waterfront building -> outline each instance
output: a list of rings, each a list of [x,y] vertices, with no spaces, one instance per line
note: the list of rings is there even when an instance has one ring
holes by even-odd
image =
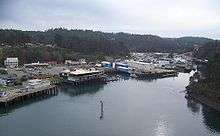
[[[114,64],[116,65],[114,66],[117,71],[121,73],[130,74],[131,74],[132,69],[131,69],[127,63],[122,63],[118,62]]]
[[[79,59],[79,61],[67,60],[65,60],[65,65],[70,66],[78,65],[82,65],[86,64],[86,63],[85,59]]]
[[[48,61],[47,63],[51,66],[57,65],[59,63],[56,61]]]
[[[48,63],[44,63],[36,62],[38,63],[34,63],[24,64],[25,69],[26,68],[44,68],[49,66],[49,64]]]
[[[4,64],[6,67],[13,68],[18,67],[18,58],[6,58],[5,62],[4,60]]]
[[[151,63],[142,62],[136,61],[127,61],[127,63],[129,66],[130,67],[131,67],[137,70],[146,70],[144,71],[148,70],[149,71],[156,68],[156,65]]]
[[[78,61],[66,60],[65,61],[65,65],[70,66],[79,65],[80,63]]]
[[[82,65],[87,64],[85,59],[79,59],[79,63]]]
[[[116,62],[115,64],[115,68],[120,67],[124,67],[128,68],[128,64],[126,63]]]
[[[132,69],[130,67],[126,67],[118,66],[117,69],[118,72],[127,74],[131,74]]]
[[[101,66],[107,69],[109,69],[113,68],[112,65],[112,63],[107,61],[102,61],[101,64]]]
[[[66,79],[64,80],[70,83],[79,83],[89,81],[103,81],[104,77],[104,71],[95,69],[96,68],[92,68],[88,69],[76,69],[72,71],[70,70],[65,70],[60,73],[60,76],[64,78],[62,79]]]

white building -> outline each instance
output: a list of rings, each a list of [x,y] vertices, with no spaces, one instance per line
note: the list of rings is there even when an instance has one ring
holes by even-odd
[[[85,59],[79,59],[79,61],[65,60],[65,65],[71,66],[76,65],[82,65],[87,64]]]
[[[86,60],[84,59],[79,59],[79,62],[81,65],[86,64]]]
[[[67,81],[75,83],[73,82],[82,82],[86,81],[99,79],[102,78],[102,77],[104,73],[104,71],[98,70],[94,68],[89,68],[91,69],[77,69],[73,71],[67,70],[62,71],[60,74],[60,76],[66,79],[67,79]]]
[[[7,67],[13,68],[18,67],[18,58],[6,58],[5,62],[4,60],[4,65]]]
[[[40,63],[39,61],[36,63],[34,63],[24,64],[25,69],[26,68],[34,68],[38,67],[39,69],[39,67],[43,68],[44,67],[48,67],[50,65],[47,63]]]
[[[71,66],[75,65],[79,65],[81,63],[77,61],[67,60],[65,60],[65,65]]]
[[[156,68],[156,65],[155,64],[142,62],[136,61],[127,61],[128,66],[135,69],[144,70],[151,70]]]

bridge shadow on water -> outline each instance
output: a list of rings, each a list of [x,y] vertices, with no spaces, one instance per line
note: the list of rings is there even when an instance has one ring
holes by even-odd
[[[187,99],[187,107],[192,111],[190,112],[196,113],[200,113],[201,111],[203,118],[203,122],[206,126],[206,127],[212,131],[220,133],[220,111],[218,111],[207,106],[196,101],[191,99]]]

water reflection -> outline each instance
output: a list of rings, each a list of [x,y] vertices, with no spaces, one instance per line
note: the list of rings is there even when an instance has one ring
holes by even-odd
[[[197,102],[192,99],[187,99],[187,107],[194,113],[199,113],[201,109],[202,104],[201,106],[201,104]]]
[[[219,132],[220,134],[220,112],[212,109],[210,107],[204,106],[202,108],[203,119],[204,119],[203,121],[206,126],[213,131],[213,130]]]
[[[169,134],[168,131],[168,122],[167,122],[164,120],[158,120],[156,129],[155,130],[155,136],[167,136]]]
[[[76,87],[69,85],[61,86],[60,89],[61,89],[63,93],[68,94],[70,96],[75,96],[88,93],[89,94],[94,94],[103,88],[105,84],[89,84],[91,85],[87,85],[75,86]],[[5,116],[6,116],[11,113],[17,111],[15,110],[23,107],[26,106],[39,102],[43,102],[44,100],[48,100],[48,99],[53,97],[55,95],[50,95],[52,96],[41,96],[29,99],[22,102],[18,102],[11,105],[6,108],[2,107],[0,107],[0,117]],[[59,94],[54,94],[57,95]]]
[[[152,82],[158,80],[155,78],[139,78],[135,80],[147,82]]]
[[[99,91],[103,89],[106,84],[101,83],[98,83],[94,84],[90,84],[75,86],[64,84],[66,85],[61,86],[61,89],[63,93],[68,94],[68,95],[73,97],[76,96],[84,94],[94,94]],[[117,77],[119,80],[120,81],[129,80],[130,78],[130,76],[122,74],[118,75],[115,75],[114,79],[115,78]]]
[[[72,97],[84,94],[94,94],[99,91],[102,90],[105,84],[89,84],[87,85],[73,86],[69,85],[61,86],[62,92]]]
[[[156,82],[157,80],[166,78],[167,79],[172,78],[173,79],[177,77],[178,76],[171,76],[169,77],[147,77],[137,78],[136,80],[147,82]]]
[[[115,76],[119,78],[119,80],[129,80],[131,77],[129,75],[125,74],[120,74]]]
[[[187,107],[194,113],[200,113],[201,111],[203,118],[203,122],[207,127],[208,128],[212,131],[215,132],[219,132],[220,134],[220,112],[213,109],[207,106],[202,104],[195,100],[191,99],[187,99]]]
[[[11,113],[17,111],[15,110],[23,107],[26,106],[39,102],[41,102],[53,97],[55,95],[49,95],[51,96],[47,95],[49,96],[41,96],[29,99],[30,100],[26,100],[22,102],[20,102],[14,103],[14,104],[7,107],[8,108],[0,107],[0,117],[5,116]],[[57,93],[56,95],[58,95]]]
[[[104,117],[104,107],[103,103],[104,105],[103,101],[100,101],[101,109],[101,114],[99,118],[100,118],[101,121]]]
[[[0,135],[5,136],[20,135],[31,135],[36,136],[40,135],[53,136],[63,135],[94,136],[110,136],[114,135],[127,136],[133,136],[138,135],[142,136],[146,135],[163,136],[183,136],[187,135],[191,136],[204,135],[218,135],[220,123],[218,112],[212,110],[210,111],[199,103],[189,100],[187,102],[187,111],[186,108],[186,102],[183,93],[178,93],[178,90],[183,90],[188,82],[189,74],[180,74],[179,77],[173,79],[165,79],[154,82],[148,83],[144,81],[139,82],[134,79],[125,81],[122,77],[119,81],[106,84],[101,84],[85,85],[76,87],[70,86],[62,86],[62,90],[58,96],[52,97],[52,99],[44,99],[35,105],[29,101],[31,105],[27,106],[15,111],[8,111],[14,113],[7,116],[8,112],[2,112],[6,117],[0,117]],[[176,90],[175,95],[169,91],[171,90]],[[103,110],[100,101],[103,101]],[[21,108],[25,104],[17,106]]]

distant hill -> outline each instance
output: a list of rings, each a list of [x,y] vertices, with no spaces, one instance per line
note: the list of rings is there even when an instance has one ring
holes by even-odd
[[[98,51],[98,47],[102,48],[113,46],[113,48],[117,46],[122,46],[123,48],[127,47],[131,51],[168,51],[181,49],[188,48],[192,47],[194,44],[203,45],[214,40],[210,39],[201,37],[192,37],[170,38],[163,38],[158,36],[152,35],[143,35],[124,33],[105,33],[97,31],[85,30],[70,30],[59,28],[55,29],[51,29],[43,32],[41,31],[31,31],[9,30],[0,30],[0,43],[8,44],[13,46],[17,45],[21,45],[26,43],[43,44],[55,44],[58,46],[66,48],[71,48],[78,51],[82,51],[77,48],[86,47],[82,50],[84,51],[88,48],[93,48]]]
[[[37,53],[44,55],[38,58],[44,58],[47,56],[52,59],[56,58],[56,54],[60,54],[59,56],[61,60],[65,59],[72,58],[79,55],[111,56],[116,57],[121,56],[125,56],[129,55],[129,52],[144,52],[148,51],[167,52],[183,52],[192,50],[194,44],[200,45],[204,45],[208,42],[214,41],[212,39],[197,37],[168,38],[163,38],[158,36],[152,35],[143,35],[124,33],[106,33],[97,31],[85,30],[69,30],[61,28],[54,29],[50,29],[46,31],[32,31],[10,30],[6,30],[0,29],[0,45],[5,48],[10,47],[10,49],[7,49],[7,52],[0,56],[17,56],[16,52],[12,53],[12,48],[22,48],[22,51],[25,53],[23,50],[33,50],[34,54],[36,54],[36,59],[38,59]],[[34,50],[28,48],[43,48],[47,53],[41,53],[39,49],[38,53],[34,52]],[[50,57],[52,52],[54,57]],[[51,50],[48,52],[45,50]]]
[[[194,54],[197,58],[206,59],[211,59],[215,57],[216,55],[220,55],[220,41],[216,41],[218,40],[211,42],[207,43],[204,45],[200,47],[196,50],[194,50]]]
[[[180,45],[191,46],[196,44],[197,45],[205,45],[205,44],[213,41],[213,39],[206,38],[202,37],[182,37],[180,38],[176,38],[176,43],[177,41]]]
[[[194,44],[195,45],[204,45],[209,42],[210,42],[214,41],[211,39],[200,37],[190,37],[172,38],[163,38],[158,36],[152,35],[135,35],[123,33],[116,33],[116,34],[112,36],[117,40],[125,43],[126,46],[132,51],[142,52],[149,51],[168,52],[172,51],[175,52],[184,52],[192,50]]]

